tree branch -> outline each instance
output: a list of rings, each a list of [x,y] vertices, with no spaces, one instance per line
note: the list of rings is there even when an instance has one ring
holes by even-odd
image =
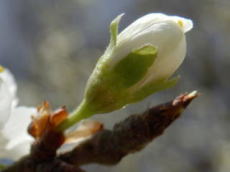
[[[113,130],[107,130],[105,129],[99,132],[81,144],[71,151],[60,155],[56,155],[56,151],[63,144],[63,134],[55,131],[50,131],[44,134],[42,138],[33,145],[30,154],[3,171],[4,172],[52,172],[84,172],[78,167],[82,165],[92,163],[97,163],[107,165],[116,165],[122,158],[128,154],[136,152],[142,149],[155,138],[161,135],[168,126],[179,117],[181,113],[194,98],[198,96],[196,91],[191,93],[186,93],[167,103],[151,108],[143,113],[138,115],[132,115],[123,121],[114,126]]]
[[[168,126],[179,117],[181,113],[187,106],[197,95],[195,92],[190,94],[185,94],[178,97],[174,100],[165,104],[160,105],[152,108],[146,111],[142,114],[136,115],[132,115],[125,120],[119,123],[114,126],[113,130],[104,130],[96,134],[94,137],[82,144],[77,147],[72,151],[59,156],[61,160],[78,166],[83,164],[96,163],[108,165],[113,165],[118,163],[122,158],[128,154],[136,152],[142,149],[150,142],[155,138],[161,135]]]

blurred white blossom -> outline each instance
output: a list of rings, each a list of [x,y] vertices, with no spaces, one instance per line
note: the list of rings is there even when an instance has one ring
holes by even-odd
[[[1,67],[0,66],[1,71],[0,72],[0,97],[1,95],[0,102],[0,112],[1,116],[0,121],[0,128],[2,128],[5,122],[9,117],[9,115],[11,111],[12,107],[14,107],[15,106],[17,102],[16,95],[16,90],[17,88],[13,77],[10,72],[6,69],[4,69]]]
[[[36,109],[27,107],[17,106],[17,100],[16,93],[17,87],[14,79],[11,73],[6,69],[1,69],[0,76],[0,158],[4,158],[17,159],[29,152],[29,148],[32,141],[32,137],[27,134],[27,127],[31,120],[31,114],[36,113]]]

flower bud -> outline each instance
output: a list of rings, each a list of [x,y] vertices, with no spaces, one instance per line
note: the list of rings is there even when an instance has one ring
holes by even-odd
[[[118,35],[118,25],[123,14],[114,19],[111,24],[110,27],[111,38],[110,43],[102,57],[99,60],[87,84],[84,101],[87,102],[94,112],[99,113],[109,112],[121,108],[127,104],[139,101],[156,92],[175,85],[177,78],[170,78],[183,61],[186,53],[186,46],[185,33],[193,27],[192,21],[185,18],[174,16],[169,16],[159,13],[151,13],[138,19],[126,28]]]
[[[175,16],[169,16],[159,13],[152,13],[142,17],[135,21],[121,32],[122,33],[118,34],[118,26],[123,14],[120,15],[113,20],[110,25],[110,43],[102,56],[97,63],[95,68],[89,79],[87,84],[83,101],[72,113],[66,120],[59,125],[58,130],[63,131],[73,125],[77,122],[94,114],[110,112],[116,110],[125,106],[125,105],[139,101],[156,92],[170,87],[176,84],[178,78],[170,78],[183,61],[186,53],[186,46],[185,33],[192,29],[193,25],[191,20]]]

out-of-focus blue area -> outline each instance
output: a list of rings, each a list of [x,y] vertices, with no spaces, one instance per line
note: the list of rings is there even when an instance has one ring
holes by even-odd
[[[125,157],[118,166],[108,167],[96,165],[90,165],[85,167],[88,171],[113,172],[125,172],[129,171],[138,172],[230,172],[230,166],[230,90],[230,81],[229,77],[230,71],[230,0],[224,0],[147,0],[53,0],[41,0],[37,1],[19,0],[1,0],[0,5],[0,63],[10,69],[14,74],[18,83],[18,95],[20,99],[20,104],[31,106],[36,106],[44,100],[50,101],[54,106],[66,105],[70,110],[78,104],[82,97],[85,84],[98,58],[103,52],[109,40],[109,34],[108,27],[111,20],[119,14],[124,12],[127,14],[122,18],[120,29],[125,27],[140,16],[153,12],[162,12],[173,15],[178,15],[190,18],[194,21],[194,29],[187,34],[188,50],[186,59],[178,72],[181,77],[179,84],[175,88],[153,95],[142,102],[129,106],[125,109],[114,112],[109,115],[99,115],[94,118],[104,121],[109,128],[116,122],[123,119],[130,114],[140,112],[151,106],[168,100],[180,93],[196,89],[200,91],[201,95],[186,111],[183,116],[172,125],[163,135],[148,146],[141,152]]]
[[[3,164],[8,165],[12,163],[14,161],[7,159],[0,159],[0,164]]]

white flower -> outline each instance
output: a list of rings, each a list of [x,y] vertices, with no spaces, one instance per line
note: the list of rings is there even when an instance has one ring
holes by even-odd
[[[87,84],[84,101],[82,106],[88,107],[93,113],[103,113],[112,111],[121,108],[127,104],[139,101],[156,92],[175,85],[177,78],[170,78],[183,61],[186,54],[186,44],[185,33],[192,29],[193,25],[191,20],[182,17],[165,15],[160,13],[151,13],[140,18],[135,21],[126,28],[118,35],[118,25],[122,15],[113,20],[110,26],[111,37],[110,44],[103,55],[98,62]]]
[[[17,106],[16,88],[17,88],[13,77],[7,69],[3,69],[5,70],[0,72],[0,158],[9,158],[15,160],[28,153],[30,149],[29,150],[30,145],[33,140],[32,137],[27,134],[27,127],[31,120],[31,114],[36,114],[36,109],[34,108],[23,107]]]

